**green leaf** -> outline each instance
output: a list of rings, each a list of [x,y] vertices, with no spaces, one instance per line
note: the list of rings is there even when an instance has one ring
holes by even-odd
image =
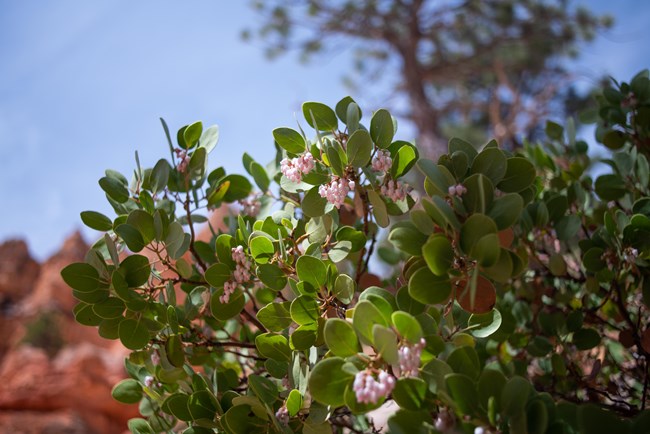
[[[147,212],[142,210],[137,209],[130,212],[127,220],[127,224],[137,229],[145,245],[151,242],[155,237],[155,232],[153,216]]]
[[[481,365],[476,351],[473,347],[467,346],[461,346],[452,351],[447,358],[446,363],[452,368],[454,372],[465,375],[473,380],[477,380],[481,370]]]
[[[188,401],[188,408],[193,420],[204,419],[212,421],[217,413],[218,404],[215,398],[209,390],[200,390],[192,393]]]
[[[265,333],[257,336],[255,339],[255,344],[260,354],[264,357],[281,361],[291,361],[291,356],[292,352],[289,346],[287,339],[281,335],[273,333]]]
[[[466,141],[456,137],[454,137],[449,140],[448,147],[448,153],[452,154],[457,151],[463,152],[467,155],[468,159],[468,163],[471,165],[474,159],[478,153],[475,147],[471,144]]]
[[[427,383],[419,378],[399,378],[392,393],[393,398],[400,407],[409,410],[419,410],[425,407],[427,387]]]
[[[472,327],[470,332],[474,337],[481,338],[486,338],[493,334],[498,330],[502,323],[502,317],[499,311],[494,308],[492,311],[481,314],[472,314],[468,321],[468,326]]]
[[[627,192],[626,184],[620,176],[615,174],[605,174],[607,175],[602,175],[597,178],[595,184],[595,191],[602,200],[609,201],[617,200],[624,196]]]
[[[97,270],[89,264],[85,263],[74,263],[67,266],[61,270],[61,275],[66,284],[75,290],[86,293],[88,292],[92,292],[100,288],[101,284]]]
[[[578,350],[582,351],[589,350],[595,347],[600,343],[601,337],[597,331],[593,329],[582,328],[573,334],[573,342]]]
[[[130,196],[129,191],[123,183],[116,179],[112,177],[106,177],[100,178],[99,184],[102,189],[110,198],[119,203],[123,203],[127,202]]]
[[[447,374],[445,378],[446,386],[448,391],[459,410],[464,415],[473,415],[478,409],[478,397],[476,385],[472,379],[466,375],[457,373]]]
[[[273,136],[276,143],[288,152],[294,154],[299,154],[305,151],[306,147],[305,139],[303,137],[300,133],[290,128],[282,127],[284,128],[277,128],[273,130]]]
[[[144,240],[141,234],[136,227],[125,223],[117,226],[114,230],[126,244],[130,251],[134,252],[138,252],[142,250],[146,245]]]
[[[93,310],[91,305],[84,303],[78,303],[73,310],[73,314],[77,322],[83,325],[90,326],[97,326],[104,320],[100,317],[95,314]]]
[[[223,303],[220,301],[220,297],[223,293],[223,288],[219,288],[211,297],[210,302],[210,309],[213,316],[222,321],[229,319],[239,314],[244,308],[246,301],[244,294],[240,288],[236,288],[229,298],[228,303]]]
[[[465,181],[464,185],[468,191],[462,196],[462,200],[465,207],[470,213],[485,213],[492,204],[494,192],[494,187],[489,178],[480,173],[469,176]]]
[[[219,128],[216,124],[203,131],[199,140],[199,146],[205,149],[208,154],[216,147],[219,137]]]
[[[258,236],[251,239],[249,244],[250,248],[251,254],[256,263],[261,264],[267,264],[273,257],[275,253],[273,242],[265,236]]]
[[[616,130],[610,130],[605,132],[602,139],[602,143],[608,148],[612,150],[616,150],[620,149],[625,145],[626,141],[626,136],[623,132]]]
[[[492,369],[484,369],[479,378],[478,383],[478,395],[479,401],[482,407],[487,410],[488,408],[488,402],[491,397],[494,397],[498,407],[499,402],[504,387],[507,381],[506,377],[499,371]]]
[[[197,145],[199,139],[200,139],[203,129],[202,122],[198,121],[188,126],[183,130],[183,143],[178,142],[180,146],[186,149],[190,149]]]
[[[516,417],[524,413],[527,400],[532,388],[531,384],[526,379],[516,376],[509,380],[503,388],[500,401],[503,413],[509,417]]]
[[[438,196],[434,196],[432,200],[424,199],[421,200],[423,207],[427,213],[441,228],[445,229],[449,226],[456,230],[460,229],[461,225],[453,210],[443,197]]]
[[[419,155],[417,147],[407,142],[402,141],[398,141],[391,144],[390,149],[393,161],[390,171],[391,176],[395,179],[399,178],[407,174],[412,167],[418,162]]]
[[[270,380],[262,376],[253,374],[248,376],[248,381],[251,388],[255,395],[264,403],[268,405],[272,405],[278,398],[278,390],[276,385]]]
[[[337,299],[343,303],[347,304],[351,302],[354,296],[356,289],[356,284],[354,280],[349,276],[345,274],[339,274],[336,279],[334,285],[333,292]]]
[[[326,343],[330,350],[335,356],[344,357],[352,356],[361,351],[357,336],[352,325],[347,321],[337,318],[328,318],[325,324],[324,331],[324,338]]]
[[[313,399],[324,404],[336,407],[343,405],[345,389],[349,386],[353,379],[352,375],[341,368],[346,361],[339,357],[333,357],[322,360],[315,365],[309,377],[309,390]]]
[[[436,395],[441,391],[445,392],[446,388],[445,377],[449,374],[454,373],[450,366],[441,360],[436,358],[434,358],[428,362],[422,367],[421,372],[422,378],[427,381],[429,390]]]
[[[277,303],[273,302],[260,309],[257,315],[258,319],[267,330],[275,332],[280,332],[290,326],[293,321],[291,317],[289,309],[292,302],[287,302]]]
[[[331,108],[324,104],[317,102],[305,102],[302,106],[303,115],[310,126],[316,130],[323,131],[330,131],[338,129],[338,121],[335,112]]]
[[[413,256],[420,256],[422,253],[422,248],[427,240],[427,236],[418,231],[412,223],[403,221],[401,226],[395,225],[388,236],[389,241],[397,248]]]
[[[236,174],[228,175],[220,181],[222,184],[229,183],[229,186],[223,197],[223,201],[230,203],[243,199],[250,195],[252,189],[252,185],[246,177]]]
[[[524,202],[521,196],[516,193],[507,193],[493,201],[491,206],[487,215],[493,220],[496,225],[498,230],[503,230],[513,225],[519,218],[523,209]]]
[[[165,350],[167,358],[172,365],[176,367],[183,367],[185,360],[185,354],[183,348],[181,337],[176,334],[170,336],[165,343]]]
[[[286,286],[287,282],[287,278],[283,271],[276,265],[272,264],[263,264],[258,267],[257,276],[265,285],[272,289],[276,291],[280,291]]]
[[[378,324],[384,326],[388,326],[387,322],[379,309],[371,302],[367,300],[362,300],[355,306],[353,317],[353,327],[362,343],[372,345],[373,341],[373,325]]]
[[[372,141],[380,148],[388,148],[392,141],[395,132],[392,118],[389,112],[384,109],[379,109],[373,114],[370,125],[370,136],[372,137]]]
[[[559,219],[555,225],[554,225],[558,239],[562,241],[566,241],[576,235],[581,225],[581,220],[579,216],[575,215],[569,215],[563,217]]]
[[[628,424],[624,421],[622,421],[613,413],[594,404],[585,404],[579,406],[577,412],[577,419],[582,433],[589,434],[607,434],[612,433],[623,434],[627,433]],[[647,432],[647,426],[641,431],[635,431],[639,433]]]
[[[501,252],[498,234],[489,234],[480,238],[470,252],[470,256],[475,259],[476,259],[479,264],[484,267],[490,267],[494,265],[498,262]]]
[[[436,276],[426,267],[422,267],[416,271],[411,277],[408,284],[408,291],[410,296],[417,301],[424,304],[441,304],[448,300],[452,291],[451,283],[448,276]]]
[[[300,326],[291,333],[290,340],[290,348],[300,351],[304,351],[308,350],[313,346],[314,346],[318,337],[318,323],[311,323],[309,324]]]
[[[387,363],[392,365],[399,363],[397,340],[397,336],[393,330],[379,324],[375,324],[372,329],[373,343],[374,347],[384,360]]]
[[[545,130],[545,132],[550,139],[555,140],[561,140],[564,133],[564,130],[562,126],[554,122],[547,120]]]
[[[104,319],[111,319],[120,318],[126,307],[124,303],[120,298],[114,297],[109,297],[104,300],[100,302],[93,305],[93,310],[96,315]]]
[[[390,223],[386,204],[379,194],[373,190],[367,190],[368,197],[372,206],[373,214],[378,225],[383,228],[387,227]]]
[[[229,266],[223,263],[216,263],[211,266],[206,270],[204,275],[205,279],[211,286],[215,288],[219,288],[223,286],[225,282],[231,279],[232,275],[231,270]]]
[[[404,311],[396,311],[392,313],[391,319],[400,336],[412,343],[418,343],[423,336],[423,331],[421,326],[414,316]]]
[[[518,157],[507,158],[507,168],[503,179],[497,184],[497,188],[506,193],[513,193],[520,192],[531,186],[535,178],[536,174],[534,166],[526,159]]]
[[[129,430],[132,434],[154,434],[154,431],[146,420],[141,418],[132,418],[127,422],[127,426]]]
[[[435,193],[441,196],[446,196],[448,193],[448,188],[455,183],[455,179],[446,167],[439,165],[432,161],[427,159],[421,159],[416,163],[419,169],[431,182],[436,189]]]
[[[118,332],[120,340],[125,347],[131,350],[139,350],[146,346],[149,342],[150,336],[149,331],[141,320],[131,319],[125,319],[120,323]]]
[[[454,260],[455,256],[450,242],[447,237],[441,234],[433,234],[422,247],[422,255],[430,270],[437,276],[446,276]]]
[[[495,222],[490,218],[482,214],[473,214],[466,220],[461,229],[460,234],[460,240],[459,244],[462,251],[467,254],[471,254],[473,249],[479,241],[482,238],[486,235],[497,233],[497,228]]]
[[[122,403],[127,404],[132,404],[137,403],[141,400],[143,395],[143,391],[140,383],[133,379],[125,379],[117,383],[113,388],[111,392],[112,397],[116,400]]]
[[[491,180],[492,184],[496,185],[502,180],[506,173],[507,165],[507,160],[505,154],[500,150],[496,148],[486,148],[475,157],[470,172],[474,174],[479,173],[484,175]]]
[[[167,398],[163,403],[162,408],[166,413],[171,414],[178,419],[184,421],[188,421],[193,420],[188,408],[189,395],[182,393],[174,393]]]
[[[84,224],[92,229],[105,232],[111,230],[113,226],[112,222],[109,218],[102,214],[98,212],[92,211],[85,211],[80,213],[81,218]]]
[[[349,96],[343,98],[336,104],[335,111],[339,119],[347,125],[349,126],[350,121],[354,121],[358,122],[362,115],[361,111],[358,106],[355,102],[354,99]],[[347,113],[352,109],[352,116],[356,119],[347,119],[351,116]]]
[[[357,168],[365,167],[369,162],[373,148],[372,141],[370,136],[366,130],[357,130],[348,138],[347,145],[346,154],[348,158],[348,163]]]
[[[152,170],[150,177],[150,185],[152,193],[156,194],[155,193],[163,191],[167,186],[169,179],[171,168],[168,162],[164,159],[160,159],[156,164]]]
[[[334,244],[331,248],[328,253],[328,258],[334,263],[338,263],[342,261],[349,255],[352,250],[352,243],[346,240],[342,240]]]
[[[299,391],[293,388],[289,394],[286,403],[286,407],[289,413],[289,417],[294,417],[299,412],[302,407],[303,402],[303,398]]]
[[[262,192],[266,192],[270,185],[270,180],[268,175],[266,171],[263,166],[256,162],[253,162],[250,167],[251,173],[255,182]]]
[[[118,268],[119,272],[123,275],[124,279],[130,288],[136,288],[145,284],[148,280],[151,273],[151,266],[147,257],[140,255],[130,255],[121,262]]]
[[[292,320],[300,325],[305,325],[315,323],[320,316],[320,311],[318,303],[314,297],[307,295],[302,295],[291,301],[290,312]]]
[[[306,282],[311,285],[314,289],[318,289],[325,285],[327,281],[327,270],[325,264],[320,259],[310,256],[300,256],[296,262],[296,271],[300,280]]]
[[[305,216],[313,218],[322,216],[325,212],[326,205],[328,204],[326,198],[321,197],[319,191],[319,187],[317,186],[312,188],[304,195],[303,200],[301,205],[303,212]]]

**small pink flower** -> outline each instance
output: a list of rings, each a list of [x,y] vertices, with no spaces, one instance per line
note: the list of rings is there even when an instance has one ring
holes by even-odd
[[[458,184],[456,185],[450,186],[448,189],[448,194],[451,196],[456,196],[460,197],[461,196],[467,192],[467,190],[462,184]]]
[[[319,193],[321,197],[326,198],[328,202],[332,203],[338,210],[343,203],[349,192],[355,188],[355,182],[344,178],[335,177],[329,184],[321,185],[319,188]]]
[[[398,351],[401,376],[406,377],[415,377],[419,375],[420,360],[422,351],[426,344],[426,342],[423,338],[415,345],[406,344],[400,347]]]
[[[287,408],[286,405],[281,406],[275,414],[275,415],[279,422],[283,425],[287,426],[289,422],[289,413]]]
[[[407,194],[410,189],[408,185],[403,183],[400,181],[389,180],[385,185],[381,187],[381,192],[385,197],[389,198],[394,202],[400,201],[405,199]]]
[[[385,173],[389,171],[392,165],[392,160],[388,151],[382,150],[378,150],[374,157],[372,161],[372,169],[375,171]]]
[[[303,174],[306,174],[315,168],[315,163],[312,155],[310,152],[306,152],[298,157],[296,157],[291,159],[285,158],[280,162],[281,173],[293,182],[297,183],[301,182]]]
[[[390,375],[385,371],[381,370],[376,380],[369,371],[365,370],[356,374],[353,385],[353,389],[355,393],[358,402],[364,404],[376,404],[380,399],[388,396],[394,388],[396,382],[394,377]]]

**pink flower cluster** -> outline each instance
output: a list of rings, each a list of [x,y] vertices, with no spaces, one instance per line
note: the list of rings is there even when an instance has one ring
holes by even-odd
[[[256,217],[259,212],[261,207],[261,203],[258,199],[254,197],[243,199],[239,201],[239,202],[242,207],[242,213],[248,216],[252,217]]]
[[[395,386],[396,381],[394,377],[381,369],[376,380],[371,373],[366,370],[356,374],[353,385],[353,389],[355,393],[358,402],[364,404],[376,404],[382,397],[386,397],[391,393]]]
[[[291,159],[285,158],[280,163],[282,174],[293,182],[297,183],[301,182],[303,174],[306,174],[315,168],[315,163],[312,155],[310,152],[306,152],[298,157],[296,157]]]
[[[414,377],[418,376],[420,364],[421,353],[426,344],[426,342],[423,337],[417,344],[406,344],[400,347],[398,351],[399,357],[399,365],[402,378],[403,377]]]
[[[319,188],[319,193],[321,197],[326,198],[328,202],[332,203],[337,209],[343,204],[349,192],[355,188],[355,182],[344,178],[335,177],[329,184],[321,185]]]
[[[400,181],[389,180],[385,185],[381,187],[381,194],[389,198],[394,202],[400,201],[405,199],[407,194],[410,189],[409,185],[403,183]]]
[[[175,152],[180,161],[179,162],[177,166],[177,170],[181,173],[185,172],[189,164],[189,159],[186,151],[178,149],[175,149]]]
[[[276,417],[281,424],[286,426],[289,422],[289,413],[287,408],[285,404],[283,406],[279,408],[275,414]]]
[[[221,303],[228,303],[230,296],[239,285],[249,281],[251,277],[250,271],[251,263],[244,252],[243,246],[240,245],[231,249],[232,255],[232,259],[236,262],[236,267],[233,276],[234,280],[230,280],[224,283],[224,292],[220,297]]]
[[[459,184],[451,186],[448,189],[448,194],[453,197],[454,196],[461,196],[467,192],[467,190],[462,184]]]
[[[372,161],[372,169],[375,171],[385,173],[389,171],[392,165],[392,160],[388,151],[384,150],[378,150],[374,157]]]

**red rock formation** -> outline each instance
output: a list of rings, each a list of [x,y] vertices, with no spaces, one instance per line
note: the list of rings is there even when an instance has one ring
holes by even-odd
[[[3,301],[0,311],[0,433],[84,433],[113,434],[125,431],[128,419],[138,415],[137,406],[127,406],[113,400],[110,393],[113,385],[126,376],[123,366],[124,359],[128,353],[119,342],[105,340],[99,337],[96,329],[77,324],[71,314],[75,302],[69,287],[60,278],[60,270],[71,262],[82,261],[88,247],[78,232],[67,239],[60,251],[39,266],[29,255],[26,244],[21,241],[10,241],[0,245],[0,295]],[[53,358],[42,348],[36,348],[24,342],[25,337],[40,345],[44,342],[27,334],[27,329],[48,314],[50,320],[48,334],[55,333],[63,346]]]

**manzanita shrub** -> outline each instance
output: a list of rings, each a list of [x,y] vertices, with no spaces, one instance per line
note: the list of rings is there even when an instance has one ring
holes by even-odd
[[[68,265],[61,273],[79,302],[73,312],[79,323],[97,327],[102,338],[119,340],[132,352],[125,364],[129,376],[112,389],[115,400],[138,404],[143,417],[129,421],[132,432],[235,433],[284,433],[379,432],[371,411],[388,414],[384,431],[395,433],[650,433],[650,413],[645,409],[648,392],[650,277],[650,82],[646,70],[627,83],[615,83],[598,96],[597,137],[614,152],[595,178],[586,142],[577,139],[574,124],[547,123],[548,140],[513,151],[500,149],[494,140],[481,147],[453,138],[448,153],[435,161],[420,158],[415,144],[395,139],[396,123],[387,110],[376,110],[364,127],[360,107],[348,96],[332,108],[314,101],[303,104],[304,127],[274,129],[277,158],[265,167],[246,154],[242,160],[249,176],[227,174],[222,167],[208,171],[208,154],[215,148],[219,129],[196,123],[180,128],[174,144],[165,125],[171,156],[143,169],[138,161],[131,181],[109,169],[99,183],[116,214],[114,219],[88,210],[80,215],[85,224],[106,234],[88,252],[85,262]],[[234,205],[220,228],[207,223],[206,210]],[[209,243],[197,240],[198,224],[213,234]],[[410,183],[425,182],[420,194],[404,180],[411,172]]]

